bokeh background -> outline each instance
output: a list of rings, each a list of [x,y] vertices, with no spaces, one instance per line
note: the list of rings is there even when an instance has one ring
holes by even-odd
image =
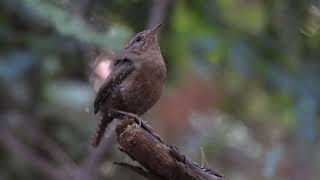
[[[98,149],[90,148],[89,143],[97,123],[92,112],[92,104],[100,75],[106,74],[105,64],[101,64],[113,52],[124,47],[129,38],[135,33],[159,23],[163,24],[159,40],[168,70],[166,89],[160,100],[144,117],[168,143],[175,144],[194,161],[201,164],[204,154],[210,167],[220,172],[229,180],[315,180],[320,178],[319,110],[320,94],[320,4],[318,0],[118,0],[0,0],[0,179],[7,180],[29,179],[76,180],[117,179],[142,179],[129,171],[112,164],[113,160],[130,162],[129,158],[119,152],[111,129]],[[95,60],[97,55],[102,52],[106,54],[103,59]]]

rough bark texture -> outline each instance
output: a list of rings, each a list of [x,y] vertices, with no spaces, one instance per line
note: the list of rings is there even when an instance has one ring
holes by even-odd
[[[117,140],[121,148],[120,150],[139,163],[144,169],[124,163],[116,163],[119,165],[132,170],[148,179],[179,180],[223,180],[222,176],[212,170],[199,167],[197,164],[191,162],[183,155],[179,151],[176,147],[167,145],[160,140],[153,132],[140,127],[134,120],[124,117],[120,122],[116,128]]]

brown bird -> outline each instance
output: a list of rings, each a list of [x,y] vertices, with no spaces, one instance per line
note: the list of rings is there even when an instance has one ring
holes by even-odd
[[[122,111],[132,115],[140,116],[143,114],[153,106],[161,96],[166,75],[166,68],[157,39],[156,34],[162,24],[160,24],[152,29],[143,31],[137,34],[132,38],[124,49],[111,61],[111,72],[97,93],[94,103],[94,114],[101,112],[102,118],[99,124],[92,144],[94,147],[98,146],[107,126],[115,118],[113,111],[116,110]]]

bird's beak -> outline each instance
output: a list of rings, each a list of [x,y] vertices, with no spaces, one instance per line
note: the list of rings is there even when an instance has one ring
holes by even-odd
[[[156,35],[156,34],[159,30],[161,26],[161,24],[158,24],[157,26],[150,30],[150,35]]]

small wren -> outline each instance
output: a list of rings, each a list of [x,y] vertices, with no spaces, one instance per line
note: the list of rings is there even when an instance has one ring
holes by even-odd
[[[110,73],[97,93],[94,103],[94,113],[96,114],[100,111],[102,116],[92,144],[94,147],[98,146],[109,123],[115,118],[111,112],[114,110],[122,111],[134,115],[141,116],[153,106],[161,96],[164,85],[166,74],[166,68],[157,39],[156,35],[161,25],[160,24],[150,30],[147,30],[140,32],[133,37],[122,51],[111,60]]]

